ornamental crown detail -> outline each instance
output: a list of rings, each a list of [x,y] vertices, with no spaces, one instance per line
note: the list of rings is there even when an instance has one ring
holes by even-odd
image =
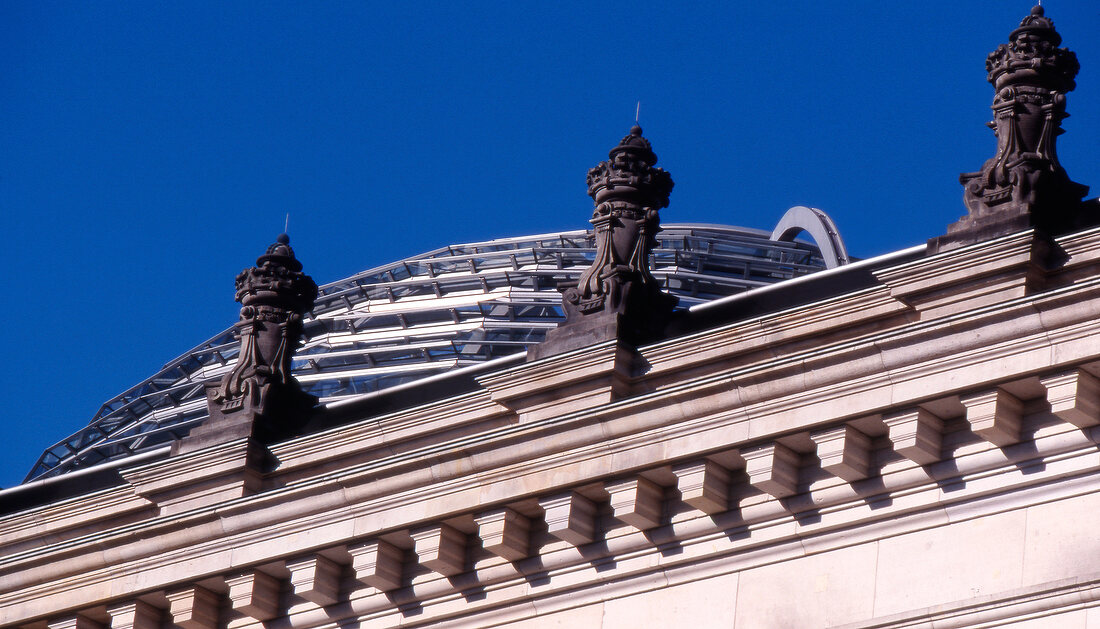
[[[1081,67],[1074,52],[1058,47],[1063,39],[1055,30],[1053,21],[1044,15],[1042,6],[1035,6],[1031,12],[1009,36],[1009,42],[1001,45],[987,57],[986,66],[989,81],[999,90],[1003,87],[1022,83],[1064,92],[1075,90],[1075,78]]]

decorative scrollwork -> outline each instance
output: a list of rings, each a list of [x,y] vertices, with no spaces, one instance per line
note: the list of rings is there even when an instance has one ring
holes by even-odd
[[[1076,54],[1059,46],[1062,40],[1041,6],[1036,6],[1010,35],[1008,43],[1002,44],[987,57],[988,80],[996,88],[993,102],[994,120],[991,124],[998,141],[997,153],[985,163],[979,172],[961,174],[960,181],[964,187],[964,197],[972,222],[997,220],[993,215],[1008,217],[1026,216],[1031,224],[1052,226],[1069,222],[1087,191],[1086,187],[1071,181],[1058,161],[1055,143],[1061,132],[1061,122],[1065,117],[1065,94],[1075,88],[1074,80],[1079,68]]]
[[[302,272],[302,265],[295,257],[287,236],[283,234],[257,260],[256,266],[243,270],[236,278],[236,300],[243,305],[234,331],[241,341],[240,352],[236,364],[223,378],[211,397],[211,414],[225,414],[247,409],[258,415],[275,415],[278,411],[272,406],[285,402],[290,398],[306,398],[291,373],[292,356],[302,337],[303,315],[312,309],[317,296],[317,286],[311,278]]]
[[[596,243],[596,253],[592,264],[582,275],[576,287],[565,291],[563,296],[569,318],[604,311],[625,313],[630,303],[646,296],[656,296],[662,304],[668,302],[649,270],[650,254],[656,243],[655,237],[659,230],[659,209],[667,206],[673,182],[669,173],[655,166],[657,158],[639,126],[634,126],[626,137],[609,152],[609,159],[590,169],[587,175],[588,192],[595,204],[592,219]]]

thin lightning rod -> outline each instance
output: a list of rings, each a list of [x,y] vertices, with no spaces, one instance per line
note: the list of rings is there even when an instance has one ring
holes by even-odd
[[[637,124],[639,120],[640,110],[640,101],[638,101],[636,106],[636,110],[635,123]]]
[[[289,217],[289,213],[287,213],[286,216],[284,224],[284,233],[287,233],[288,231]]]

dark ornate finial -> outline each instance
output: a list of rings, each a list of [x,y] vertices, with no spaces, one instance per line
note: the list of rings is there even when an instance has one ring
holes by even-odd
[[[669,173],[655,166],[657,159],[648,140],[642,136],[642,128],[636,124],[622,141],[609,151],[609,159],[590,169],[587,176],[588,192],[596,204],[591,222],[594,226],[597,253],[593,264],[582,275],[577,287],[565,291],[565,305],[569,319],[600,311],[611,311],[624,314],[632,301],[647,300],[663,309],[670,310],[676,299],[661,292],[649,270],[649,259],[659,228],[659,209],[667,207],[673,182]]]
[[[577,285],[564,287],[563,302],[567,318],[565,323],[549,333],[545,342],[529,350],[527,359],[532,360],[613,338],[632,343],[657,336],[669,318],[677,301],[676,297],[663,292],[649,270],[650,254],[656,243],[655,235],[660,231],[659,210],[667,206],[673,182],[668,172],[654,166],[658,160],[640,126],[635,125],[619,144],[610,150],[609,159],[590,169],[587,176],[588,193],[596,203],[592,218],[596,248],[595,258],[591,266],[584,271]]]
[[[221,430],[226,433],[243,432],[253,436],[270,436],[282,433],[294,419],[316,404],[316,398],[303,392],[291,373],[291,360],[303,334],[303,315],[312,310],[318,291],[315,281],[302,272],[302,265],[296,258],[286,234],[281,234],[257,260],[255,266],[244,270],[236,278],[236,300],[242,304],[235,332],[240,339],[240,352],[236,363],[217,385],[209,387],[207,392],[210,421],[191,433],[191,438]]]
[[[969,215],[949,227],[947,236],[936,239],[939,247],[964,244],[1035,227],[1048,234],[1061,233],[1093,222],[1091,206],[1081,204],[1088,187],[1071,181],[1058,161],[1055,144],[1065,117],[1066,93],[1073,90],[1079,66],[1075,53],[1059,46],[1062,40],[1041,6],[1035,6],[1010,35],[1008,43],[1002,44],[986,58],[987,79],[994,87],[994,121],[989,124],[997,138],[997,152],[979,172],[960,174]]]
[[[1009,36],[1009,43],[1001,45],[987,57],[986,67],[989,74],[988,79],[998,91],[1009,85],[1022,85],[1066,92],[1072,91],[1075,87],[1074,79],[1080,68],[1075,53],[1059,47],[1063,39],[1056,31],[1052,20],[1045,16],[1042,6],[1035,6],[1031,12]]]

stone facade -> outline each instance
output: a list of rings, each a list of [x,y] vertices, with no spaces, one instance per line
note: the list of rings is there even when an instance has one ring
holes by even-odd
[[[1094,626],[1100,617],[1100,575],[1092,564],[1100,536],[1088,523],[1100,502],[1100,229],[1058,237],[1063,263],[1044,264],[1032,230],[933,256],[902,252],[819,275],[807,284],[869,271],[869,285],[784,310],[746,318],[734,316],[752,294],[714,305],[729,321],[635,349],[645,368],[620,374],[615,341],[484,373],[469,391],[383,414],[360,402],[327,409],[336,427],[264,446],[248,438],[121,468],[122,483],[3,516],[0,613],[6,627],[234,627],[546,626],[865,627],[890,626]]]
[[[974,242],[916,247],[697,307],[669,322],[659,338],[617,337],[522,360],[502,359],[446,383],[425,381],[388,396],[371,396],[302,410],[295,434],[264,438],[246,430],[124,462],[99,473],[75,473],[26,487],[0,509],[0,626],[30,629],[212,629],[346,627],[938,627],[1100,628],[1100,534],[1091,524],[1100,495],[1100,226],[1055,234],[1034,226]]]

